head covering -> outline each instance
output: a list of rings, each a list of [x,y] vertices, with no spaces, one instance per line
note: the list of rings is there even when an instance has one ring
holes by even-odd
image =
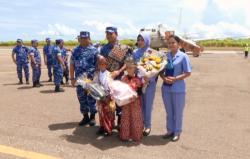
[[[134,55],[134,59],[137,63],[140,59],[144,54],[144,52],[145,52],[150,48],[151,38],[150,34],[146,32],[142,32],[137,36],[141,36],[144,40],[145,46],[143,48],[139,48],[134,52],[133,57]]]
[[[46,41],[51,41],[51,39],[47,37],[45,40]]]
[[[106,27],[106,32],[113,33],[117,33],[117,28],[115,27],[109,26],[111,27]]]
[[[33,43],[37,43],[39,41],[35,39],[34,39],[32,40],[31,41],[32,45]]]
[[[90,32],[86,31],[81,31],[79,37],[82,38],[90,38]]]
[[[56,39],[55,41],[56,45],[59,45],[62,41],[63,43],[63,39]]]
[[[23,42],[22,39],[17,39],[16,42],[22,43]]]
[[[139,36],[140,36],[144,39],[145,47],[143,47],[148,49],[150,47],[151,39],[150,34],[147,32],[143,32],[138,35]]]

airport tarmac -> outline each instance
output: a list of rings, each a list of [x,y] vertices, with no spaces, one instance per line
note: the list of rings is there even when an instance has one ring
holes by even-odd
[[[193,68],[192,76],[186,80],[187,86],[187,100],[184,115],[183,134],[178,142],[168,142],[161,137],[166,131],[165,127],[166,123],[166,114],[161,96],[161,88],[162,80],[158,81],[156,96],[154,104],[152,130],[150,136],[144,137],[142,143],[138,144],[131,142],[121,142],[116,131],[112,136],[106,137],[99,137],[95,134],[99,127],[78,127],[78,123],[82,117],[79,111],[79,104],[76,96],[76,92],[75,88],[68,86],[64,86],[65,92],[61,93],[54,93],[54,88],[53,83],[48,83],[46,66],[42,66],[42,79],[44,86],[39,88],[32,88],[32,85],[17,85],[17,80],[16,69],[11,59],[11,49],[0,49],[0,88],[1,92],[0,99],[0,159],[7,159],[32,158],[42,155],[44,158],[87,159],[133,159],[131,158],[141,159],[250,159],[250,59],[244,59],[242,53],[229,51],[207,51],[199,57],[190,57]]]

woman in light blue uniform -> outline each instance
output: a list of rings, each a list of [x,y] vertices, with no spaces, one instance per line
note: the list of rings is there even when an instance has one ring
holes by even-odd
[[[142,98],[143,113],[144,123],[144,127],[143,134],[144,136],[148,136],[150,134],[151,128],[151,123],[152,113],[153,103],[155,96],[156,87],[157,81],[157,76],[149,79],[149,83],[146,89],[145,93],[143,93]],[[149,52],[151,51],[150,44],[150,35],[147,33],[143,32],[139,34],[137,38],[138,49],[135,50],[133,54],[133,57],[136,62],[139,62],[141,57],[143,56],[145,52]]]
[[[164,103],[167,115],[167,119],[166,117],[167,122],[166,129],[167,127],[167,132],[168,133],[163,136],[164,139],[170,139],[175,142],[179,140],[182,130],[183,112],[185,104],[186,88],[184,79],[190,76],[191,74],[191,66],[190,61],[188,55],[184,53],[179,50],[179,45],[180,39],[176,36],[171,36],[168,41],[168,44],[170,52],[167,53],[167,57],[168,63],[166,66],[165,71],[164,69],[161,73],[161,78],[163,79],[162,92],[162,96]]]

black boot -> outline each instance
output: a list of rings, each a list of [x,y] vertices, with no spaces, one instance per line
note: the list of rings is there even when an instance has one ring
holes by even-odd
[[[88,113],[86,114],[84,114],[84,116],[82,120],[80,121],[78,125],[80,126],[84,126],[88,124],[89,124],[90,120]]]
[[[38,88],[39,87],[43,86],[38,79],[37,84]]]
[[[91,126],[95,126],[96,123],[95,118],[95,114],[91,114],[90,117],[89,125]]]
[[[33,87],[36,87],[37,86],[37,82],[35,81],[33,81]]]
[[[58,84],[57,86],[56,84],[55,88],[55,92],[63,92],[63,91]]]
[[[66,77],[66,85],[70,84],[69,83],[68,80],[69,82],[69,78],[67,77]]]
[[[63,79],[61,82],[61,85],[64,85]]]
[[[49,78],[48,82],[52,82],[52,77],[49,77]]]
[[[105,134],[105,132],[104,127],[100,127],[98,131],[96,133],[97,135],[101,135]]]
[[[26,83],[27,85],[30,84],[29,81],[29,79],[26,79]]]
[[[55,92],[59,92],[59,86],[55,86]]]
[[[20,77],[18,85],[19,84],[23,84],[23,82],[21,78]]]

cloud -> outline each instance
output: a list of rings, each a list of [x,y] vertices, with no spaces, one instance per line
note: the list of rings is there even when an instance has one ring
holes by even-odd
[[[220,9],[228,12],[229,14],[231,10],[245,9],[243,8],[248,9],[246,6],[250,5],[249,4],[248,0],[244,0],[230,1],[230,2],[229,4],[228,0],[213,0],[213,2],[217,4]]]
[[[45,0],[41,2],[29,0],[21,2],[17,0],[1,0],[0,5],[0,29],[1,39],[10,39],[24,32],[31,36],[42,40],[45,36],[60,37],[68,39],[72,39],[82,30],[90,30],[92,39],[101,39],[105,38],[105,27],[112,25],[118,27],[119,38],[135,38],[141,28],[146,27],[148,28],[157,26],[160,23],[167,23],[167,27],[176,31],[191,33],[198,37],[215,37],[241,35],[249,34],[250,22],[250,10],[248,6],[248,0],[239,0],[235,1],[221,0],[181,0],[177,1],[169,0],[141,0],[137,1],[131,0],[124,1],[120,0],[115,1],[97,0],[71,0],[70,2],[67,0],[53,1]],[[37,12],[35,5],[44,8],[43,14]],[[23,17],[20,19],[20,12]],[[180,14],[182,8],[182,17]]]
[[[121,23],[120,22],[115,24],[116,23],[112,23],[107,21],[87,20],[82,23],[82,25],[88,29],[89,29],[95,32],[95,35],[99,36],[99,37],[104,35],[105,29],[105,28],[109,26],[113,26],[117,27],[119,36],[121,38],[132,38],[136,37],[139,32],[139,27],[135,25],[131,22],[128,21]]]
[[[190,11],[198,13],[196,12],[200,13],[203,12],[207,5],[208,1],[209,0],[198,0],[200,1],[194,0],[183,0],[180,2],[181,3],[179,4]]]
[[[44,30],[38,33],[40,35],[56,36],[64,36],[73,35],[71,36],[75,35],[73,36],[77,35],[77,31],[73,28],[70,27],[63,24],[48,24],[48,30]]]
[[[94,7],[94,4],[92,3],[90,3],[86,1],[76,1],[72,0],[74,1],[70,1],[64,0],[66,1],[60,1],[56,2],[57,4],[63,6],[67,8],[80,9],[88,8],[90,7]]]
[[[97,31],[104,32],[106,27],[109,26],[114,26],[112,23],[108,22],[99,21],[95,20],[88,20],[82,23],[84,27],[85,26],[92,27],[96,29]]]
[[[249,37],[250,35],[250,29],[239,24],[235,23],[221,22],[216,23],[218,24],[207,25],[203,23],[199,22],[192,25],[190,30],[188,31],[187,36],[189,36],[195,39],[199,39],[203,38],[207,39],[214,38],[223,38],[230,37],[234,38]]]
[[[140,28],[137,26],[136,26],[131,22],[125,22],[123,26],[120,27],[119,32],[120,36],[125,37],[130,37],[128,38],[136,37],[139,32]]]

